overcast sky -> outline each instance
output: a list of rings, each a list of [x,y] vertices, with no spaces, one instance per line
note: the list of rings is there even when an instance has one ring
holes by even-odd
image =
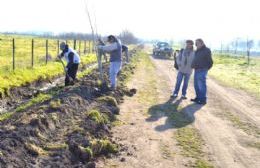
[[[259,8],[260,4],[259,0],[87,0],[87,1],[93,21],[96,19],[98,32],[103,35],[114,34],[119,34],[123,29],[127,29],[133,32],[136,36],[147,39],[151,39],[155,38],[162,39],[171,39],[176,40],[189,38],[194,39],[199,37],[203,38],[210,43],[215,43],[222,41],[229,40],[236,37],[245,37],[260,39],[260,12]],[[90,33],[91,31],[85,11],[84,0],[0,0],[0,31],[52,31],[56,33],[63,32],[79,32]]]

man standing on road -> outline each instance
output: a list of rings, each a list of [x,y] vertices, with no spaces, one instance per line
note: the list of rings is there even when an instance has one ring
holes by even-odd
[[[98,48],[99,49],[102,51],[110,53],[110,67],[109,71],[110,83],[111,90],[115,90],[116,89],[117,81],[117,75],[121,68],[122,58],[122,46],[120,40],[115,37],[116,36],[110,35],[109,35],[107,40],[109,44],[104,46],[99,45]]]
[[[62,50],[62,53],[58,56],[60,60],[63,56],[64,57],[67,63],[67,66],[65,68],[66,73],[65,82],[65,86],[72,85],[73,85],[76,78],[77,70],[78,72],[78,67],[80,62],[80,58],[76,51],[70,48],[65,42],[61,42],[60,46],[60,50]]]
[[[191,66],[194,56],[193,44],[194,44],[192,40],[186,40],[186,45],[185,49],[182,49],[179,54],[176,58],[176,62],[178,67],[178,70],[177,79],[174,91],[172,96],[170,97],[175,98],[178,96],[179,89],[184,78],[184,81],[182,89],[182,94],[181,98],[183,99],[187,99],[186,97],[186,93],[188,86],[189,81],[192,70]]]
[[[203,105],[207,103],[207,96],[206,98],[207,92],[206,79],[208,71],[213,65],[213,62],[211,54],[211,50],[208,48],[207,48],[202,39],[197,39],[195,44],[197,48],[196,52],[195,50],[195,55],[194,59],[192,63],[192,68],[196,69],[195,70],[194,77],[194,86],[196,94],[196,98],[190,100],[193,101],[197,103],[198,104],[203,104]]]

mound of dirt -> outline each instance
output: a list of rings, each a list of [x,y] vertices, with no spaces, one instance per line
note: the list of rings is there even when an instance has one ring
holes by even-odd
[[[94,162],[100,155],[105,155],[118,152],[118,145],[114,144],[111,140],[110,130],[112,126],[112,122],[116,120],[116,114],[120,114],[118,104],[122,102],[125,95],[131,96],[137,92],[134,89],[130,90],[125,87],[124,83],[125,77],[120,76],[121,81],[117,89],[114,92],[104,89],[104,85],[100,84],[98,72],[93,70],[93,73],[86,76],[73,86],[63,88],[54,94],[52,98],[41,103],[32,106],[18,113],[16,113],[10,118],[0,123],[0,167],[71,167],[96,167]],[[133,74],[134,68],[126,69],[132,64],[128,64],[122,71],[126,70]],[[106,64],[103,71],[108,72],[108,67]],[[108,75],[105,73],[105,79],[108,83]]]

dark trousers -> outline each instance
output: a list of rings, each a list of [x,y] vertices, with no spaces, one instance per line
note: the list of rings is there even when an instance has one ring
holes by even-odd
[[[72,85],[74,84],[74,80],[76,79],[76,76],[78,69],[79,64],[72,64],[72,65],[69,69],[68,67],[67,73],[65,79],[65,86]],[[71,77],[71,81],[70,79]]]

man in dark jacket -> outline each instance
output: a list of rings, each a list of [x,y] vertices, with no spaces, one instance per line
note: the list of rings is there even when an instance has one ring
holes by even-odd
[[[190,100],[193,101],[199,104],[203,104],[203,105],[207,103],[207,96],[206,98],[207,92],[206,79],[208,71],[212,66],[213,64],[213,62],[210,49],[206,47],[202,39],[197,39],[195,44],[197,48],[196,52],[195,50],[195,55],[194,59],[192,63],[192,68],[196,69],[195,70],[194,77],[194,86],[196,94],[196,97],[193,99]]]

